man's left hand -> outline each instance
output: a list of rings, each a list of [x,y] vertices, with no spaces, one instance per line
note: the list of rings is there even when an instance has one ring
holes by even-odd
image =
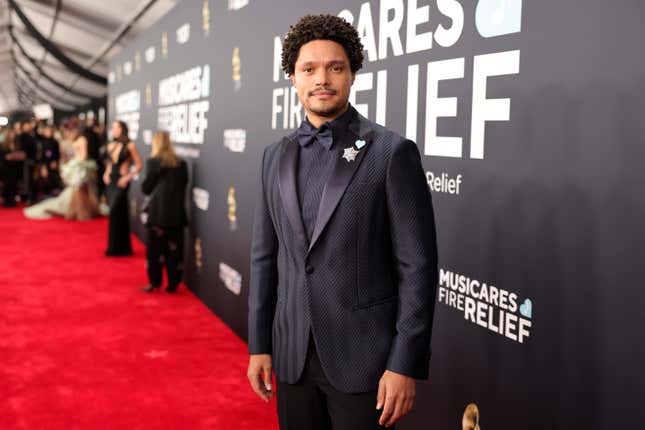
[[[379,420],[379,425],[389,427],[409,412],[412,408],[415,396],[415,387],[416,383],[413,378],[390,371],[386,370],[380,380],[377,397],[377,404],[376,408],[383,410]]]

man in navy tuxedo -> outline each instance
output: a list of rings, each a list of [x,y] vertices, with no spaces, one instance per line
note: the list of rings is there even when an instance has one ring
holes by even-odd
[[[363,60],[363,48],[356,30],[343,19],[331,15],[308,15],[291,27],[283,46],[282,68],[291,78],[307,116],[298,129],[265,149],[261,163],[260,187],[253,232],[249,310],[249,380],[255,392],[267,402],[277,392],[279,422],[282,429],[371,429],[391,426],[412,409],[415,392],[415,379],[427,379],[434,304],[438,277],[436,239],[433,208],[416,144],[362,117],[348,102],[351,87]],[[277,391],[272,387],[272,371],[276,374]]]

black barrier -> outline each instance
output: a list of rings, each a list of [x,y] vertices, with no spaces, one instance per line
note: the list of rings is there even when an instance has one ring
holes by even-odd
[[[279,68],[280,43],[290,25],[307,13],[332,13],[348,18],[363,36],[366,61],[354,84],[352,102],[360,112],[417,142],[436,210],[441,272],[437,299],[430,382],[419,383],[415,409],[398,429],[458,429],[479,416],[482,430],[629,428],[644,420],[638,394],[643,385],[643,348],[639,331],[644,233],[645,205],[642,198],[645,122],[641,120],[645,78],[645,58],[641,54],[645,31],[639,20],[645,11],[642,2],[481,0],[373,1],[264,1],[232,0],[183,2],[114,58],[110,67],[109,114],[127,121],[144,156],[149,154],[152,133],[161,127],[171,131],[181,154],[191,163],[191,217],[186,278],[191,290],[245,339],[251,227],[262,149],[297,126],[303,117],[294,89]],[[141,200],[137,182],[132,189],[132,214],[135,221]]]
[[[28,55],[26,51],[22,45],[15,36],[12,29],[10,27],[9,33],[13,43],[18,47],[21,53],[32,65],[40,74],[43,77],[56,86],[70,94],[79,97],[91,99],[97,97],[92,95],[75,90],[72,89],[52,77],[42,69],[42,67],[38,64],[34,58]],[[11,52],[13,53],[13,49]]]
[[[79,103],[75,100],[71,100],[67,97],[62,95],[53,94],[49,89],[43,87],[21,63],[16,57],[12,51],[10,51],[11,57],[13,62],[17,69],[21,71],[28,79],[28,80],[33,86],[35,88],[45,93],[48,97],[52,98],[58,102],[72,106],[77,109]]]
[[[7,0],[10,6],[29,32],[39,43],[46,51],[58,60],[70,70],[76,73],[83,78],[105,85],[107,81],[105,77],[97,74],[83,67],[67,56],[54,44],[41,34],[35,26],[34,26],[14,0]]]
[[[20,74],[17,72],[15,76],[17,87],[23,87],[29,90],[29,92],[44,102],[49,104],[53,107],[62,111],[72,112],[74,105],[69,105],[53,96],[46,91],[43,90],[38,86],[33,77],[26,73],[21,69],[16,69],[20,70]]]

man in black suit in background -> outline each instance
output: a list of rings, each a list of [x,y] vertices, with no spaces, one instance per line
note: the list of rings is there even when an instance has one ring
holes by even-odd
[[[97,167],[97,175],[96,184],[98,197],[101,198],[105,193],[105,184],[102,179],[105,172],[104,153],[105,155],[105,142],[103,139],[101,134],[97,132],[97,126],[94,122],[94,120],[89,120],[84,130],[83,134],[87,141],[87,159],[96,161]]]
[[[412,408],[415,392],[415,379],[427,379],[432,321],[438,275],[434,215],[418,149],[414,143],[362,117],[348,102],[351,85],[363,62],[363,48],[356,30],[343,19],[331,15],[306,16],[290,29],[283,46],[282,67],[290,76],[307,116],[297,130],[264,150],[251,254],[251,277],[249,301],[249,379],[255,392],[267,402],[273,395],[271,372],[276,371],[279,422],[282,429],[371,429],[391,426]]]
[[[33,123],[31,119],[26,120],[21,122],[20,130],[21,131],[17,138],[19,145],[25,153],[26,157],[24,161],[23,172],[23,187],[22,198],[29,203],[33,203],[35,199],[34,190],[34,172],[36,164],[37,148],[36,140],[33,134]]]

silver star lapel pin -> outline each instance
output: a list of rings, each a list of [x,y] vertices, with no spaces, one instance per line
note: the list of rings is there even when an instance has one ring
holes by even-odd
[[[355,161],[355,159],[359,151],[353,148],[353,147],[349,147],[344,149],[344,152],[342,157],[348,161],[349,162]]]

